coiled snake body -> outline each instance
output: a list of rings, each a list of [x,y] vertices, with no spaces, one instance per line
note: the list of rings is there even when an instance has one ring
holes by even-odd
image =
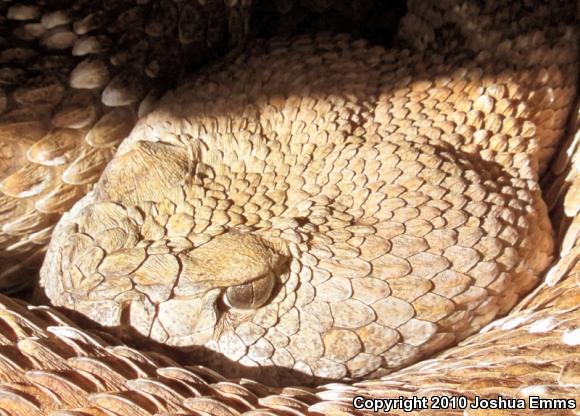
[[[321,35],[265,41],[204,69],[161,100],[156,109],[141,119],[120,148],[94,189],[65,214],[54,233],[41,274],[40,289],[54,305],[77,311],[132,343],[156,344],[183,360],[211,366],[227,377],[248,377],[272,385],[360,379],[383,379],[320,389],[318,397],[330,400],[319,403],[304,390],[285,393],[298,398],[297,411],[305,411],[300,402],[311,404],[310,411],[338,411],[361,388],[366,395],[398,395],[398,389],[409,394],[431,386],[452,393],[458,384],[472,395],[474,390],[494,394],[498,377],[542,373],[519,385],[507,383],[502,394],[530,395],[535,387],[548,396],[554,388],[562,398],[577,395],[577,382],[578,306],[574,276],[563,279],[575,260],[560,261],[544,285],[512,311],[512,317],[430,362],[391,373],[474,334],[500,314],[507,314],[537,283],[553,256],[552,231],[538,181],[565,129],[577,82],[577,41],[573,27],[545,19],[567,9],[540,5],[535,8],[490,4],[482,8],[470,3],[431,5],[411,2],[400,32],[411,48],[386,50],[340,35]],[[234,400],[233,409],[271,403],[263,396],[285,390],[269,390],[243,381],[230,396],[210,390],[209,395]],[[216,402],[193,399],[176,405],[174,392],[164,394],[163,405],[218,413]],[[473,370],[479,354],[499,367],[484,381]],[[160,368],[155,377],[204,384],[191,374]],[[519,342],[502,351],[502,331],[510,331]],[[534,334],[543,334],[535,350],[547,354],[537,361],[531,360]],[[139,386],[128,400],[148,411]],[[558,353],[546,351],[547,345],[560,331]],[[14,175],[3,182],[4,189],[15,189]],[[273,397],[273,408],[293,406]],[[149,368],[163,365],[132,356]],[[55,361],[55,370],[72,372]],[[488,344],[494,351],[471,348]],[[529,326],[522,334],[513,328]]]

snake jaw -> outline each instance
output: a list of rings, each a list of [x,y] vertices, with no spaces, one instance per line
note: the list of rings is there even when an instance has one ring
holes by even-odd
[[[164,342],[168,345],[180,347],[203,346],[215,337],[216,326],[220,318],[217,304],[221,291],[218,289],[213,289],[206,292],[203,296],[195,298],[179,299],[172,299],[159,305],[158,313],[151,329],[150,338],[159,342]]]

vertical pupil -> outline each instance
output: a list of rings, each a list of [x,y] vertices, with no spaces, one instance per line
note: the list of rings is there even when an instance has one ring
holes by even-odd
[[[230,287],[226,291],[225,296],[225,300],[228,305],[235,308],[244,309],[258,308],[264,304],[270,297],[274,284],[274,280],[271,275],[267,275],[267,276],[249,283]]]
[[[229,302],[232,307],[241,308],[252,308],[253,304],[254,291],[252,287],[252,283],[243,285],[228,288],[226,293]]]

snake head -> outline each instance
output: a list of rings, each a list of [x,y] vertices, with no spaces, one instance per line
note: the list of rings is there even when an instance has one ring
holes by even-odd
[[[278,254],[259,237],[234,231],[216,237],[199,248],[178,255],[181,266],[180,276],[172,292],[174,296],[160,305],[157,319],[158,325],[153,324],[151,337],[159,337],[165,330],[172,338],[166,343],[181,346],[202,345],[219,338],[224,326],[230,326],[240,318],[252,313],[269,302],[278,283],[277,275],[284,258]],[[160,323],[164,331],[159,331]]]
[[[176,346],[202,345],[218,337],[223,321],[233,322],[266,306],[283,284],[284,268],[289,254],[282,241],[232,229],[213,230],[214,234],[204,233],[205,239],[193,243],[179,235],[190,217],[166,199],[158,203],[149,203],[127,208],[115,203],[87,203],[76,215],[75,220],[63,225],[53,248],[53,262],[46,264],[44,275],[49,276],[55,273],[61,275],[62,279],[47,278],[42,283],[53,303],[79,311],[103,326],[118,327],[121,333],[137,333],[161,343]]]

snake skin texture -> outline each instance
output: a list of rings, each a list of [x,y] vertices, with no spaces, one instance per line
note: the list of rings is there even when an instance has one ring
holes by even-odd
[[[198,365],[184,366],[163,355],[127,347],[109,335],[83,329],[50,307],[32,305],[0,294],[0,409],[6,415],[61,415],[72,416],[115,415],[242,415],[246,416],[313,415],[361,415],[366,413],[353,409],[352,399],[357,396],[384,398],[445,395],[462,395],[472,400],[476,395],[484,397],[526,398],[534,394],[546,398],[577,399],[580,381],[579,353],[580,287],[578,260],[580,249],[578,210],[580,206],[574,197],[579,193],[578,171],[580,132],[580,109],[577,104],[568,134],[557,157],[550,166],[546,193],[555,196],[550,202],[551,213],[558,214],[555,223],[559,243],[559,256],[543,282],[504,318],[489,325],[484,330],[438,356],[389,375],[355,383],[332,383],[315,388],[299,387],[275,388],[249,379],[229,380],[214,371]],[[514,415],[513,410],[504,411],[467,408],[438,412],[445,415],[480,416]],[[578,410],[541,411],[543,415],[574,416]],[[432,415],[431,409],[404,413],[411,415]],[[537,415],[538,411],[517,410],[517,415]]]
[[[573,5],[452,2],[411,2],[399,36],[408,47],[386,50],[346,36],[322,35],[259,42],[247,52],[233,55],[201,72],[164,97],[156,109],[139,122],[95,188],[66,214],[57,229],[42,272],[42,285],[53,302],[81,312],[108,330],[87,332],[49,306],[33,306],[0,294],[0,414],[106,415],[191,414],[249,415],[361,414],[351,406],[354,396],[385,398],[444,395],[563,398],[578,399],[580,382],[579,349],[578,211],[577,144],[580,139],[578,105],[566,125],[575,98],[578,69]],[[512,412],[451,410],[439,414],[488,415]],[[467,337],[465,341],[428,360],[409,364]],[[297,386],[314,381],[339,381],[314,388]],[[120,344],[119,339],[145,348],[141,351]],[[573,416],[577,410],[541,413]],[[555,232],[547,221],[548,204]],[[540,198],[540,174],[546,202]],[[429,409],[405,414],[433,414]],[[543,276],[554,254],[557,260]],[[558,145],[561,152],[548,163]]]
[[[128,134],[139,116],[146,113],[164,90],[176,82],[182,68],[195,68],[223,51],[242,43],[249,31],[249,2],[212,2],[201,4],[196,1],[160,1],[144,2],[106,0],[94,2],[37,2],[33,6],[2,2],[3,13],[0,22],[0,285],[3,290],[16,290],[31,283],[22,273],[23,264],[29,263],[28,269],[38,268],[55,223],[66,210],[90,189],[114,154],[117,146]]]
[[[375,377],[409,365],[467,337],[510,309],[538,283],[539,276],[551,262],[553,250],[550,222],[537,180],[555,135],[561,137],[574,95],[557,90],[575,91],[577,72],[576,39],[572,26],[536,28],[546,9],[520,10],[530,40],[514,39],[520,53],[514,53],[503,32],[505,18],[496,9],[497,20],[466,29],[452,12],[442,20],[439,41],[417,35],[413,18],[403,23],[402,35],[425,42],[426,48],[385,50],[339,35],[321,35],[266,41],[214,64],[164,97],[156,109],[139,121],[93,190],[67,213],[55,231],[41,274],[41,286],[53,305],[75,311],[120,334],[127,342],[150,341],[177,349],[192,360],[218,370],[227,377],[249,377],[271,384],[292,384]],[[555,119],[536,128],[549,112]],[[462,37],[467,50],[459,50],[455,42]],[[476,13],[466,4],[464,14]]]
[[[308,12],[330,11],[338,27],[357,26],[371,28],[381,27],[379,40],[384,41],[395,26],[396,15],[387,7],[373,4],[374,0],[362,0],[345,5],[340,2],[284,0],[260,2],[259,8],[252,0],[235,1],[111,0],[89,1],[51,0],[26,4],[0,3],[0,290],[15,291],[28,286],[35,277],[55,223],[66,210],[92,187],[138,118],[150,111],[161,94],[176,83],[181,73],[191,71],[228,50],[238,47],[255,34],[293,33],[298,25],[326,26],[309,18]]]

